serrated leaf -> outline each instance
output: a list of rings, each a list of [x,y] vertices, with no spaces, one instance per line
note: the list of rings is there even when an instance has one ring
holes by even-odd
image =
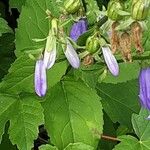
[[[132,119],[132,121],[133,127],[138,138],[138,139],[134,137],[130,136],[126,136],[126,135],[118,137],[121,141],[121,143],[117,145],[114,149],[115,150],[126,150],[124,149],[133,150],[149,150],[150,148],[150,139],[149,135],[150,129],[150,121],[146,119],[148,117],[149,113],[149,111],[144,109],[141,109],[141,110],[138,116],[138,114],[133,114]]]
[[[94,147],[90,146],[91,145],[87,145],[83,143],[78,142],[80,143],[71,143],[63,150],[94,150]]]
[[[40,103],[35,96],[31,95],[22,95],[17,101],[17,103],[15,107],[15,111],[16,115],[15,116],[11,118],[10,122],[9,133],[9,137],[12,143],[17,145],[18,149],[21,150],[30,150],[33,146],[33,141],[37,138],[38,134],[38,126],[44,123],[44,120],[43,109]]]
[[[43,105],[45,112],[45,122],[48,132],[51,136],[51,140],[54,145],[61,149],[66,147],[69,143],[82,142],[91,146],[96,147],[97,147],[98,141],[102,132],[103,124],[103,120],[102,107],[100,101],[100,99],[95,92],[88,87],[82,82],[78,81],[73,81],[69,79],[70,80],[65,80],[60,83],[59,83],[52,88],[48,95],[46,100]]]
[[[3,36],[1,35],[8,32],[12,33],[12,30],[11,29],[8,25],[7,21],[0,17],[0,36]]]
[[[24,55],[22,55],[14,62],[9,70],[9,72],[4,78],[0,85],[0,90],[3,91],[18,94],[23,91],[25,92],[34,93],[34,75],[35,61],[31,60],[28,56]],[[59,82],[62,76],[64,75],[67,68],[67,64],[64,60],[64,62],[60,62],[55,64],[51,69],[47,71],[47,75],[48,87],[49,88],[53,86],[58,82]]]
[[[47,145],[43,145],[39,147],[39,150],[58,150],[58,148],[57,147],[46,144]]]
[[[32,47],[37,46],[43,44],[43,48],[45,45],[45,41],[41,42],[35,42],[31,39],[43,39],[47,37],[49,32],[50,19],[45,18],[49,16],[46,14],[46,10],[50,10],[52,15],[56,17],[59,15],[59,7],[60,1],[46,0],[26,0],[25,6],[23,7],[22,8],[21,14],[18,23],[18,28],[16,31],[16,55],[19,56],[21,52],[22,49],[27,49],[28,47]],[[39,51],[38,54],[40,54]],[[29,50],[31,50],[30,48]]]
[[[12,143],[10,141],[8,133],[9,123],[8,121],[5,126],[5,132],[2,137],[2,141],[0,145],[0,149],[5,150],[18,150],[16,146],[17,145],[12,145]]]
[[[16,8],[20,11],[18,12],[21,12],[21,9],[23,5],[25,5],[26,0],[10,0],[9,3],[10,7],[12,8]]]
[[[10,120],[10,119],[14,114],[12,110],[16,107],[13,106],[15,106],[16,98],[11,96],[12,95],[1,94],[0,92],[0,141],[2,138],[2,136],[4,132],[5,125],[8,120]]]
[[[129,81],[130,80],[137,79],[140,71],[140,67],[141,68],[138,62],[134,62],[130,63],[123,63],[119,64],[120,71],[118,76],[116,77],[115,77],[110,73],[108,72],[107,76],[102,80],[102,82],[107,83],[111,83],[115,84]]]
[[[120,139],[121,143],[116,146],[113,150],[149,150],[147,149],[141,149],[140,147],[140,143],[138,143],[138,140],[136,138],[129,135],[124,135],[126,136],[121,136],[117,138]]]
[[[95,88],[98,81],[99,76],[102,74],[103,70],[103,66],[99,64],[93,64],[95,65],[87,66],[81,66],[78,70],[74,70],[74,74],[76,78],[80,78],[81,79],[92,88],[94,89]]]
[[[97,88],[98,94],[102,99],[102,101],[103,107],[106,112],[113,122],[119,122],[123,125],[128,126],[130,129],[131,127],[131,115],[134,113],[138,113],[139,109],[139,103],[138,92],[138,88],[137,81],[135,80],[131,80],[131,81],[124,83],[116,84],[110,84],[102,83],[97,85]],[[126,117],[123,117],[124,116]]]
[[[132,121],[133,127],[137,135],[140,139],[142,141],[146,140],[150,140],[149,131],[150,133],[150,121],[146,119],[149,115],[149,111],[145,109],[141,109],[140,114],[139,112],[139,116],[138,114],[133,114],[132,117]]]

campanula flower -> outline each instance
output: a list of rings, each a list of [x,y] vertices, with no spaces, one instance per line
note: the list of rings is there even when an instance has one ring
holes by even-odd
[[[52,49],[51,51],[47,51],[45,50],[44,55],[43,62],[44,60],[44,65],[46,69],[50,69],[54,64],[56,59],[56,48]]]
[[[34,83],[35,87],[35,91],[37,95],[41,97],[45,95],[46,93],[47,88],[46,73],[46,69],[44,65],[43,60],[38,60],[36,61],[35,70]]]
[[[72,40],[76,42],[79,37],[80,36],[85,32],[87,31],[88,26],[87,19],[85,18],[81,18],[78,22],[74,23],[72,27],[70,32],[70,36],[72,39]]]
[[[150,110],[150,68],[144,68],[146,69],[141,69],[139,77],[139,84],[140,88],[139,93],[140,101],[143,107],[149,110]]]
[[[67,44],[66,49],[64,52],[65,55],[67,59],[73,68],[77,68],[75,69],[79,68],[80,64],[79,56],[78,55],[76,51],[73,47],[69,41],[70,40],[67,40]]]
[[[105,61],[109,70],[109,71],[113,74],[111,75],[118,76],[119,72],[119,67],[116,59],[112,53],[109,47],[108,46],[106,47],[102,47],[102,50]]]

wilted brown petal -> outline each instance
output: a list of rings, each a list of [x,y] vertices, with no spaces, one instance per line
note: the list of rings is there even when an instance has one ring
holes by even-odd
[[[138,53],[142,53],[144,50],[142,46],[142,35],[143,33],[142,28],[138,22],[134,22],[133,24],[132,22],[131,29],[131,33],[132,39],[134,46],[137,50]]]
[[[130,34],[126,32],[125,32],[121,34],[120,39],[120,47],[122,55],[124,60],[127,61],[131,62],[132,61],[131,50],[131,41]]]

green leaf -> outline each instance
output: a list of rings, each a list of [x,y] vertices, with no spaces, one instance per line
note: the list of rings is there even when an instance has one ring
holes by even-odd
[[[103,66],[99,64],[93,64],[95,65],[87,66],[81,66],[78,70],[74,70],[74,74],[76,78],[80,78],[81,79],[92,88],[94,89],[95,88],[98,81],[99,76],[102,74],[103,70]]]
[[[46,0],[27,0],[24,7],[22,9],[20,17],[18,23],[18,28],[16,31],[16,55],[19,56],[21,52],[21,50],[40,45],[42,44],[44,49],[45,45],[45,42],[47,41],[40,42],[36,42],[31,39],[43,39],[47,37],[49,32],[49,29],[50,19],[46,18],[49,16],[45,13],[47,9],[51,11],[51,15],[52,14],[57,17],[60,13],[59,14],[59,9],[60,1]],[[37,52],[37,54],[40,54],[42,52]],[[27,50],[31,50],[33,49],[29,49]]]
[[[8,73],[8,69],[10,68],[11,62],[12,64],[15,58],[14,51],[15,47],[14,46],[14,38],[15,40],[14,34],[6,33],[4,34],[0,37],[0,54],[1,52],[0,57],[0,81],[4,76],[4,75]]]
[[[102,99],[102,104],[104,109],[113,122],[119,122],[123,125],[125,125],[129,127],[130,129],[131,125],[131,115],[134,113],[138,113],[139,109],[139,105],[138,100],[139,102],[138,93],[138,88],[137,81],[135,80],[131,80],[131,81],[124,83],[114,84],[110,84],[102,83],[97,85],[97,88],[98,94]],[[123,117],[124,116],[126,117]]]
[[[18,99],[15,107],[15,111],[16,115],[13,116],[10,121],[9,136],[10,139],[13,144],[16,144],[19,150],[29,150],[33,147],[33,143],[34,141],[38,136],[38,126],[44,123],[44,120],[43,109],[41,105],[35,96],[29,95],[21,95],[19,99]]]
[[[9,72],[5,77],[1,83],[0,86],[0,90],[3,91],[18,94],[23,91],[25,92],[34,93],[34,73],[35,61],[31,60],[28,56],[24,55],[22,55],[14,62],[9,70]],[[65,60],[64,62],[60,62],[55,64],[51,69],[47,71],[47,75],[48,87],[49,88],[53,86],[58,82],[59,82],[62,76],[64,75],[67,68],[67,64]]]
[[[117,138],[122,142],[116,146],[113,150],[149,150],[147,149],[142,149],[139,142],[138,141],[135,137],[128,135],[124,135],[126,136],[121,136]]]
[[[47,145],[43,145],[39,147],[39,150],[58,150],[58,148],[57,147],[46,144]]]
[[[145,119],[148,117],[149,113],[149,111],[144,109],[141,109],[140,113],[138,114],[140,115],[134,114],[133,113],[132,120],[133,127],[138,138],[137,140],[135,137],[130,136],[126,136],[126,135],[118,137],[121,141],[121,143],[117,145],[114,149],[115,150],[126,150],[124,149],[133,150],[149,150],[150,148],[150,139],[149,135],[150,129],[150,124],[149,120]]]
[[[10,122],[7,122],[5,128],[5,133],[3,134],[2,141],[0,145],[0,149],[5,150],[18,150],[16,146],[17,145],[12,145],[12,143],[10,141],[8,133],[9,123]]]
[[[10,7],[12,8],[16,8],[20,11],[18,12],[21,12],[21,9],[23,5],[25,5],[26,0],[10,0],[9,3]]]
[[[107,76],[102,80],[102,82],[107,83],[111,83],[118,84],[116,83],[126,82],[130,80],[137,79],[139,74],[140,68],[141,68],[138,62],[133,62],[131,63],[123,63],[119,64],[120,70],[119,75],[116,77],[115,77],[110,73],[108,72]]]
[[[98,142],[103,128],[103,118],[102,107],[100,101],[100,99],[96,93],[88,87],[82,82],[79,81],[65,80],[63,81],[62,81],[56,85],[50,90],[46,100],[43,104],[43,105],[45,112],[45,122],[48,132],[51,136],[51,140],[54,145],[61,149],[64,148],[70,143],[82,142],[91,146],[96,147],[97,147]]]
[[[78,142],[80,143],[71,143],[63,150],[94,150],[94,147],[90,146],[91,145],[87,145],[83,143]]]
[[[11,96],[12,95],[0,94],[0,105],[1,103],[0,108],[0,141],[2,138],[2,136],[4,132],[5,125],[8,120],[10,120],[10,119],[14,114],[12,110],[16,107],[15,106],[16,98]]]
[[[0,16],[0,36],[3,36],[1,35],[8,32],[12,33],[12,31],[10,27],[8,26],[7,21],[6,21],[2,18]]]
[[[140,114],[139,112],[139,116],[138,114],[133,114],[132,119],[132,121],[133,127],[137,135],[140,139],[142,141],[146,140],[150,140],[149,131],[150,133],[150,121],[146,119],[149,115],[149,111],[148,111],[145,109],[141,109]]]

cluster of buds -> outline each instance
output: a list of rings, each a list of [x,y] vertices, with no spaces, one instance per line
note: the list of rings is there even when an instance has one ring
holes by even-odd
[[[34,79],[35,87],[35,91],[37,95],[41,97],[45,95],[47,90],[46,69],[47,70],[51,68],[52,68],[56,60],[57,52],[57,43],[58,25],[57,24],[58,20],[54,18],[53,18],[51,22],[51,28],[49,32],[49,34],[47,38],[43,56],[38,60],[36,61],[35,70],[35,81]],[[80,64],[80,60],[75,48],[73,46],[70,41],[66,38],[63,39],[63,43],[62,45],[64,53],[68,61],[73,68],[79,68]],[[87,29],[87,23],[86,19],[81,19],[73,25],[70,32],[70,38],[75,42],[81,34],[83,34]],[[64,45],[65,42],[65,47]]]
[[[119,0],[111,0],[108,5],[107,16],[113,21],[112,25],[111,34],[111,44],[112,52],[115,53],[118,49],[121,53],[124,61],[128,61],[131,62],[132,60],[131,53],[131,49],[132,45],[136,48],[137,52],[137,53],[141,53],[144,51],[142,45],[142,39],[143,29],[142,29],[140,21],[142,21],[146,19],[150,5],[150,1],[148,0],[133,0],[132,3],[131,16],[130,16],[132,19],[133,20],[129,27],[126,28],[128,29],[122,29],[122,31],[118,31],[117,28],[120,24],[121,19],[123,19],[119,13],[117,12],[122,11],[124,11],[123,3]]]

